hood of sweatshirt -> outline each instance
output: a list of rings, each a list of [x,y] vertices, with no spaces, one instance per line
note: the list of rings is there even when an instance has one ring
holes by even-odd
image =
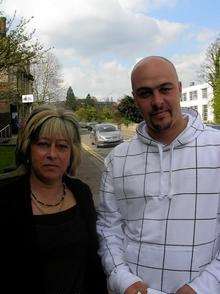
[[[146,125],[145,121],[141,122],[138,126],[136,132],[138,137],[144,144],[152,146],[157,146],[160,160],[160,175],[159,198],[163,198],[165,197],[172,198],[173,194],[172,188],[173,184],[173,171],[174,153],[174,149],[184,145],[188,144],[197,138],[201,134],[204,129],[204,125],[202,122],[198,112],[192,109],[186,109],[182,111],[183,116],[187,118],[188,122],[186,127],[169,145],[165,145],[157,141],[150,137],[146,130]],[[163,194],[162,180],[164,171],[163,157],[163,153],[165,150],[170,152],[169,177],[169,190],[167,195]]]

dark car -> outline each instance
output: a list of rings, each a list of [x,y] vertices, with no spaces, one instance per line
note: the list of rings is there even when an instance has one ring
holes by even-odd
[[[91,142],[93,144],[97,146],[97,147],[104,146],[114,146],[124,141],[121,132],[116,125],[108,123],[102,123],[100,124],[96,124],[90,134]]]

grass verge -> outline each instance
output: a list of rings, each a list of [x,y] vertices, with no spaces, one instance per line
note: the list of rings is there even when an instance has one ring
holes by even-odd
[[[15,145],[0,145],[0,173],[4,173],[6,169],[11,167],[15,166]]]

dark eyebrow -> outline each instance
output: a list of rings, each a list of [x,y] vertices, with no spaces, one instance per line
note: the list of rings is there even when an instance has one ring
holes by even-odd
[[[138,88],[134,91],[137,92],[143,90],[151,90],[152,92],[152,90],[167,86],[172,86],[174,85],[170,82],[165,82],[167,83],[163,83],[157,86],[152,88],[147,86],[143,86],[139,88]]]
[[[173,86],[173,83],[169,82],[165,82],[167,83],[164,83],[158,86],[160,87],[169,86]]]

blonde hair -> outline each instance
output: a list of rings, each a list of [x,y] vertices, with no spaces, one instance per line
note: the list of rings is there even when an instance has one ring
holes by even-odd
[[[69,142],[71,149],[70,163],[67,172],[67,174],[71,176],[75,175],[81,160],[81,142],[77,122],[72,111],[62,108],[47,105],[43,105],[34,109],[28,118],[23,128],[19,132],[17,141],[16,152],[16,162],[17,166],[23,165],[27,171],[30,167],[30,148],[33,143],[41,136],[56,137],[63,137]]]

